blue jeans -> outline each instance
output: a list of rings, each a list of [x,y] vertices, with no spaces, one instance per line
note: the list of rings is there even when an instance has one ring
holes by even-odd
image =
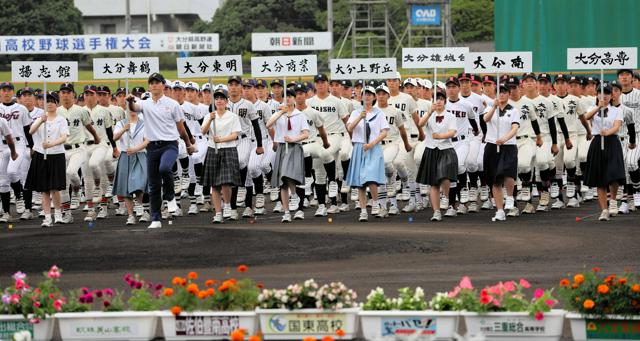
[[[172,201],[175,197],[173,176],[172,168],[176,161],[178,156],[178,141],[151,141],[147,147],[147,164],[149,187],[149,192],[151,215],[152,221],[161,221],[161,208],[162,200]],[[161,196],[161,190],[163,195]]]

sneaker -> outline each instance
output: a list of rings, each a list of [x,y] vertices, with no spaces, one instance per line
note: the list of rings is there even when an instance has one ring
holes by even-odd
[[[219,224],[223,223],[223,215],[220,213],[216,213],[213,218],[212,221],[213,224]]]
[[[89,207],[88,204],[85,204],[83,207],[83,212],[87,212],[89,211]]]
[[[449,205],[449,201],[448,198],[442,198],[440,201],[440,209],[443,210],[448,209]]]
[[[629,207],[626,201],[622,201],[618,209],[618,213],[623,214],[628,214],[629,212]]]
[[[435,210],[430,220],[433,221],[441,221],[442,219],[442,214],[440,210],[437,210],[436,212]]]
[[[73,193],[71,197],[70,204],[70,209],[75,210],[79,208],[80,204],[80,198],[79,193]]]
[[[141,217],[144,213],[144,209],[142,205],[137,204],[137,205],[134,206],[134,210],[136,217]]]
[[[150,214],[147,212],[143,212],[142,216],[139,218],[139,222],[149,222],[151,219]]]
[[[47,215],[41,224],[41,227],[51,227],[53,226],[53,222],[51,216],[49,215],[48,217]]]
[[[506,196],[505,202],[504,209],[508,211],[515,207],[515,202],[513,197],[512,196],[508,196],[507,198]]]
[[[371,214],[372,216],[376,216],[378,215],[380,210],[380,206],[378,204],[377,206],[373,206],[371,209]],[[357,207],[359,207],[358,205]]]
[[[115,211],[115,215],[118,216],[123,216],[127,215],[127,211],[125,207],[124,206],[122,207],[118,207]]]
[[[580,204],[578,199],[574,197],[573,197],[571,198],[570,198],[567,204],[567,207],[578,208],[580,207]]]
[[[339,207],[340,212],[346,212],[350,210],[349,204],[345,203],[342,203]]]
[[[627,199],[628,208],[630,212],[635,212],[636,210],[636,205],[635,207],[633,198],[629,197]]]
[[[239,206],[243,206],[245,202],[247,192],[246,187],[239,187],[237,192],[237,196],[236,205]]]
[[[96,185],[94,188],[93,193],[93,197],[92,199],[93,203],[100,203],[103,195],[101,189],[99,185]]]
[[[428,195],[430,190],[428,185],[420,184],[419,185],[419,190],[421,195]]]
[[[281,202],[279,200],[275,205],[273,209],[273,213],[279,213],[283,212],[283,207]]]
[[[585,194],[584,196],[584,200],[586,201],[590,201],[594,199],[595,195],[594,191],[592,189],[588,189]]]
[[[531,193],[529,188],[527,186],[526,188],[522,188],[521,193],[520,201],[528,202],[531,198]]]
[[[319,204],[318,200],[316,199],[318,198],[314,198],[309,202],[309,206],[312,207],[317,207]]]
[[[497,211],[492,219],[493,222],[500,221],[506,221],[506,215],[504,211],[505,210],[499,210],[501,211]]]
[[[554,182],[553,182],[550,187],[550,197],[554,199],[559,197],[560,191],[560,189],[558,183]]]
[[[352,188],[350,197],[351,201],[355,201],[358,200],[359,195],[358,194],[358,189],[354,188]]]
[[[409,203],[403,207],[402,212],[408,213],[412,212],[416,212],[417,211],[416,204],[409,202],[411,203]]]
[[[640,192],[636,192],[638,193],[634,193],[633,198],[633,206],[636,206],[634,207],[639,208],[640,206]]]
[[[527,203],[524,209],[523,209],[522,213],[527,214],[535,214],[536,210],[534,206],[530,203]]]
[[[391,205],[388,211],[389,215],[397,215],[399,214],[399,210],[396,205]]]
[[[387,193],[387,197],[390,198],[396,196],[397,192],[394,185],[392,184],[387,184],[386,187]]]
[[[84,219],[85,222],[92,222],[96,220],[97,216],[97,215],[96,211],[92,209],[91,211],[90,209]]]
[[[459,204],[457,211],[457,214],[463,215],[467,213],[468,212],[467,207],[463,204]]]
[[[519,209],[517,207],[513,207],[512,209],[507,212],[507,216],[510,217],[516,217],[520,215]]]
[[[171,212],[170,214],[166,208],[164,208],[161,213],[161,218],[164,220],[166,220],[170,218],[171,216]]]
[[[243,212],[242,217],[245,218],[249,218],[254,217],[254,212],[250,207],[246,207]]]
[[[107,198],[112,198],[113,196],[113,185],[111,184],[109,184],[106,189],[104,197],[105,196]]]
[[[308,196],[312,194],[312,190],[313,178],[311,177],[305,177],[305,183],[304,187],[305,191],[305,195]]]
[[[424,210],[424,207],[425,209],[423,202],[422,204],[422,200],[416,202],[416,211],[419,212]]]
[[[203,186],[199,184],[196,184],[194,195],[198,197],[204,198],[203,195]],[[201,202],[200,204],[202,204]]]
[[[106,207],[99,207],[97,215],[97,219],[103,219],[107,218],[108,214],[108,211]]]
[[[199,208],[198,208],[197,204],[191,204],[188,210],[188,215],[195,215],[199,212]]]
[[[209,201],[206,201],[199,210],[201,212],[210,212],[212,209],[212,207]]]
[[[544,212],[548,211],[548,206],[546,205],[538,204],[537,208],[536,206],[536,211],[539,212]]]
[[[21,215],[19,219],[22,220],[29,220],[33,219],[33,214],[31,210],[25,210]]]
[[[287,223],[291,222],[291,216],[289,212],[285,212],[283,216],[281,222],[283,223]]]
[[[367,222],[368,220],[368,214],[366,210],[362,210],[359,216],[359,222]]]
[[[230,217],[231,213],[231,208],[232,207],[224,205],[226,206],[223,206],[223,210],[222,215],[223,213],[223,218],[228,219]]]
[[[570,198],[574,198],[576,194],[576,187],[574,183],[572,182],[566,184],[566,196]]]
[[[148,227],[148,229],[152,229],[161,228],[162,226],[161,222],[159,221],[153,221]]]
[[[540,194],[537,188],[537,187],[534,186],[532,190],[531,195],[533,197],[539,197]]]
[[[300,203],[300,198],[297,196],[295,196],[290,198],[289,205],[290,211],[297,211],[299,207]]]
[[[338,206],[334,205],[331,205],[327,211],[327,213],[332,214],[336,214],[340,211],[339,210]]]
[[[25,203],[23,199],[20,199],[16,201],[16,213],[20,214],[24,213],[25,209]]]
[[[54,214],[54,224],[62,224],[63,222],[63,216],[62,212],[57,212],[57,210]]]
[[[132,225],[136,224],[136,220],[135,215],[129,215],[127,221],[126,220],[126,225]]]
[[[62,224],[69,224],[73,223],[74,219],[70,210],[68,210],[63,213],[63,217]]]
[[[173,199],[167,202],[167,209],[169,213],[173,213],[177,211],[178,209],[177,203],[175,198],[173,198]]]
[[[470,187],[468,193],[469,201],[472,202],[476,202],[478,199],[478,192],[477,188],[473,187]]]
[[[10,214],[6,212],[0,216],[0,222],[5,223],[10,222],[12,219]]]
[[[484,200],[481,206],[482,211],[483,210],[489,210],[493,208],[493,206],[490,200]]]
[[[335,181],[331,181],[329,184],[329,190],[328,192],[329,198],[333,198],[337,197],[338,190],[338,186],[336,182]]]
[[[522,192],[520,189],[517,193],[516,197],[516,201],[522,201]],[[506,197],[504,194],[503,197]]]
[[[445,215],[447,217],[455,217],[457,215],[457,211],[451,205],[446,212]]]
[[[277,200],[278,200],[279,194],[280,192],[278,188],[271,188],[270,193],[270,201],[273,202]]]
[[[256,197],[255,205],[256,209],[259,208],[264,208],[265,204],[265,198],[264,194],[257,194]]]
[[[479,211],[477,202],[476,201],[472,201],[468,204],[467,209],[469,213],[477,213]]]
[[[614,199],[610,200],[609,201],[609,215],[612,216],[616,216],[618,213],[618,205],[617,200],[612,200]]]
[[[320,204],[317,209],[314,215],[316,217],[323,217],[327,215],[327,210],[324,204]]]
[[[539,205],[546,206],[548,206],[550,202],[550,193],[546,191],[543,191],[540,196]]]
[[[180,206],[179,208],[178,206],[178,210],[177,208],[176,212],[171,213],[171,216],[174,217],[179,217],[183,216],[183,211]]]
[[[298,210],[294,215],[294,220],[304,220],[304,212],[300,210]]]
[[[196,205],[203,205],[204,203],[204,196],[201,194],[196,196]]]
[[[310,207],[310,203],[308,199],[306,198],[304,198],[303,202],[303,206],[304,208],[308,208]]]
[[[485,185],[486,186],[482,186],[480,190],[480,200],[483,201],[487,201],[489,197],[489,187]]]
[[[237,210],[233,209],[230,212],[229,220],[233,221],[237,221],[238,219],[238,214]]]
[[[460,203],[462,204],[466,204],[469,200],[469,190],[466,188],[462,188],[460,192]]]
[[[385,218],[389,216],[389,213],[387,209],[386,208],[380,207],[378,213],[379,214],[375,217],[381,218]]]
[[[408,187],[404,187],[406,188],[403,188],[400,194],[398,194],[398,200],[403,201],[407,201],[409,200],[411,196],[410,190]]]
[[[604,210],[603,209],[599,218],[599,221],[609,221],[610,219],[610,217],[609,210],[605,209]]]
[[[564,202],[558,199],[552,204],[551,208],[554,209],[563,209],[565,206]]]
[[[347,185],[346,181],[343,181],[340,189],[340,193],[345,194],[349,193],[350,189],[351,188]]]

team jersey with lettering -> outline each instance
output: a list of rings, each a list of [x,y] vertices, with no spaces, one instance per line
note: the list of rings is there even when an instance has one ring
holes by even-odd
[[[242,130],[242,134],[250,138],[256,139],[253,131],[253,127],[251,121],[258,119],[254,105],[246,99],[242,98],[236,102],[229,100],[227,106],[227,110],[232,112],[238,116],[241,124]]]
[[[636,129],[636,133],[640,135],[640,89],[632,89],[631,91],[626,93],[622,92],[620,99],[621,103],[628,108],[633,112],[632,119],[635,125]]]
[[[191,132],[192,136],[198,136],[202,135],[201,130],[201,126],[200,122],[204,117],[204,113],[197,105],[187,101],[184,101],[180,106],[184,113],[185,123]]]
[[[461,136],[465,136],[469,134],[471,130],[471,126],[469,122],[470,119],[475,119],[475,113],[472,104],[468,101],[459,97],[457,101],[452,101],[448,99],[444,109],[451,114],[456,117],[456,127],[457,125],[456,137],[460,138]]]
[[[405,123],[406,121],[405,128],[409,135],[418,135],[418,130],[413,118],[412,114],[417,111],[417,104],[411,95],[404,93],[400,92],[395,96],[390,96],[388,101],[389,105],[395,106],[404,115]]]
[[[4,141],[6,136],[11,135],[12,135],[12,131],[7,121],[2,117],[0,117],[0,138]],[[7,146],[5,143],[0,143],[0,149],[5,150],[9,149],[8,148],[8,144]]]
[[[534,101],[530,99],[523,95],[517,102],[513,102],[510,98],[509,103],[519,111],[520,115],[520,126],[516,136],[521,137],[526,136],[530,137],[535,137],[535,133],[532,127],[532,121],[537,120],[536,116],[535,105]]]
[[[273,99],[269,99],[267,102],[267,103],[271,109],[271,113],[272,115],[279,111],[280,106],[282,105],[280,102]]]
[[[67,118],[69,129],[69,135],[65,144],[71,145],[84,143],[86,141],[85,126],[93,122],[89,113],[86,109],[74,104],[68,109],[63,106],[57,107],[57,114]]]
[[[32,122],[36,120],[38,118],[44,115],[45,115],[45,113],[43,109],[36,107],[34,107],[29,113],[30,118],[31,116]]]
[[[486,103],[483,98],[479,95],[475,93],[471,92],[469,96],[465,96],[461,94],[460,93],[460,97],[466,100],[470,103],[471,103],[473,110],[476,116],[477,119],[479,115],[482,111],[483,113],[486,107]]]
[[[387,136],[384,140],[399,141],[401,139],[400,135],[399,128],[405,126],[405,118],[401,111],[391,105],[387,105],[386,107],[382,108],[378,107],[384,114],[389,126],[389,130]]]
[[[332,95],[328,95],[325,99],[321,99],[316,95],[311,98],[307,99],[306,104],[316,110],[321,114],[327,134],[345,133],[346,129],[343,118],[348,117],[350,113],[349,113],[341,100]]]
[[[87,105],[83,108],[90,113],[92,124],[95,130],[97,135],[100,139],[102,144],[103,143],[109,142],[106,132],[106,128],[111,128],[114,124],[110,111],[105,107],[97,105],[93,108],[89,108]],[[94,141],[93,137],[85,128],[85,133],[87,141]]]
[[[548,120],[557,116],[558,112],[557,110],[554,110],[554,104],[546,97],[539,95],[532,99],[534,107],[536,117],[540,130],[541,134],[548,136],[550,135],[550,130]]]
[[[256,110],[257,115],[259,119],[258,122],[260,127],[261,133],[262,138],[265,139],[269,138],[268,130],[266,124],[272,115],[272,109],[267,103],[259,99],[254,102],[254,106]]]
[[[305,116],[307,123],[309,127],[309,137],[303,141],[306,142],[316,141],[318,133],[318,128],[322,127],[324,123],[322,119],[321,113],[311,107],[307,106],[302,112]]]
[[[26,107],[17,103],[13,102],[8,105],[1,103],[0,106],[0,116],[6,120],[12,131],[12,136],[16,145],[26,145],[27,142],[24,131],[24,126],[28,126],[33,122]]]
[[[580,121],[579,116],[583,115],[585,112],[579,100],[576,96],[568,94],[564,97],[559,97],[564,107],[564,116],[568,131],[571,133],[576,133],[576,134],[584,129]]]

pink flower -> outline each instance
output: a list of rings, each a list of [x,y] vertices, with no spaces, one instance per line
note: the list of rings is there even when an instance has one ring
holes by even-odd
[[[501,307],[501,302],[498,300],[494,298],[492,298],[492,303],[497,307]]]
[[[26,287],[26,284],[23,279],[17,279],[15,283],[15,287],[17,290],[21,290]]]
[[[101,298],[103,295],[103,291],[99,290],[94,290],[93,294],[98,298]]]
[[[58,299],[59,300],[55,300],[53,304],[54,308],[56,311],[60,311],[62,308],[62,301]]]
[[[448,293],[448,297],[450,298],[454,298],[455,297],[460,293],[461,289],[459,286],[456,286],[453,291]]]
[[[89,293],[90,292],[88,288],[87,287],[83,287],[81,290],[84,295],[85,293],[85,295]]]
[[[530,288],[530,284],[527,280],[523,279],[520,279],[520,286],[521,286],[526,289]]]
[[[51,267],[47,275],[49,278],[54,279],[60,278],[61,276],[60,272],[58,267],[54,265],[54,266]]]
[[[108,300],[104,300],[103,302],[103,306],[106,308],[108,308],[111,304]]]
[[[507,292],[515,291],[516,289],[515,283],[513,281],[509,281],[505,283],[504,284],[504,288],[505,288]]]
[[[537,299],[541,298],[544,294],[544,290],[540,289],[536,289],[534,292],[534,297]]]
[[[493,294],[500,295],[502,294],[502,289],[501,291],[500,285],[502,285],[502,283],[496,285],[488,288],[489,292]]]
[[[544,314],[541,312],[536,312],[535,315],[535,319],[538,321],[540,321],[544,319]]]
[[[20,271],[18,271],[12,276],[16,281],[20,280],[24,280],[27,276],[26,274]]]
[[[109,297],[113,297],[114,293],[112,289],[108,288],[107,288],[103,290],[104,295],[108,296]]]
[[[554,300],[549,299],[551,300],[546,300],[544,301],[546,305],[550,308],[552,308],[557,302]]]
[[[461,289],[467,289],[472,290],[473,288],[473,286],[469,277],[468,276],[464,276],[461,280],[459,285]]]
[[[491,303],[492,299],[490,296],[486,295],[481,295],[480,299],[480,303],[484,305],[487,305]]]
[[[13,304],[17,304],[20,300],[21,296],[17,294],[13,294],[12,296],[11,294],[10,302]]]
[[[41,303],[37,301],[36,301],[34,302],[33,303],[33,307],[38,308],[41,306]]]

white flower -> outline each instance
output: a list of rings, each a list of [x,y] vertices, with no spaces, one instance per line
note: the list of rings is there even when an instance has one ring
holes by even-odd
[[[328,299],[332,301],[336,299],[336,296],[332,294],[328,294],[327,297]]]
[[[341,309],[343,308],[343,304],[341,303],[337,303],[336,305],[336,309]]]
[[[284,294],[281,298],[281,300],[283,303],[287,303],[287,302],[289,298],[289,296],[285,295]]]

